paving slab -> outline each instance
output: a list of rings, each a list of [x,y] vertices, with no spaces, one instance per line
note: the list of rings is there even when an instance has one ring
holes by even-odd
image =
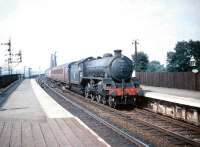
[[[14,146],[25,147],[29,146],[30,147],[64,147],[93,146],[100,146],[98,147],[110,146],[106,142],[88,127],[78,118],[74,116],[69,112],[61,106],[54,100],[37,84],[35,80],[27,80],[29,79],[23,81],[19,87],[10,95],[6,101],[0,108],[0,147],[10,147]]]

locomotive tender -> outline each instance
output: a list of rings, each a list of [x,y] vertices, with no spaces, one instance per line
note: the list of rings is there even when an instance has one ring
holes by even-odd
[[[137,81],[132,78],[133,68],[133,64],[131,60],[127,57],[122,55],[120,50],[114,50],[114,56],[111,54],[105,54],[102,58],[100,57],[96,58],[90,57],[79,61],[73,62],[48,69],[46,72],[46,76],[50,79],[54,81],[58,82],[62,84],[64,88],[68,88],[70,89],[74,87],[79,88],[82,93],[85,97],[90,98],[93,100],[97,100],[97,102],[101,103],[106,104],[108,103],[110,107],[115,107],[120,104],[134,104],[136,100],[136,96],[141,93],[141,89]]]

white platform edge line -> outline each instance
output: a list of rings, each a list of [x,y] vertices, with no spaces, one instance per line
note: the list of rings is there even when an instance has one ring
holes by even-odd
[[[83,122],[77,117],[74,118],[85,128],[92,134],[97,137],[98,140],[103,143],[108,147],[111,147],[108,143],[103,140],[100,136],[97,135],[99,134],[97,134]]]
[[[72,114],[65,109],[54,100],[51,98],[51,99],[66,111],[66,112],[71,114],[73,118],[74,118],[85,128],[93,135],[101,142],[105,144],[107,147],[112,147],[105,141],[103,140],[105,139],[103,139],[90,128],[82,121],[77,117]],[[32,85],[34,86],[33,89],[39,87],[37,88],[41,88],[39,89],[44,92],[44,93],[50,97],[43,89],[39,86],[35,80],[32,80],[31,83],[33,82],[34,84]],[[36,86],[33,85],[37,84]]]
[[[74,117],[70,112],[65,109],[52,98],[37,84],[35,80],[32,79],[31,82],[33,89],[34,92],[43,110],[46,114],[48,118],[63,118]],[[50,107],[53,106],[54,106],[54,108]]]

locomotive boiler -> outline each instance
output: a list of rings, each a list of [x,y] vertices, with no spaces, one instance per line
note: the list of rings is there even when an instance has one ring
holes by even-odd
[[[114,50],[114,56],[111,54],[106,54],[102,57],[95,58],[91,57],[78,61],[52,68],[47,71],[47,75],[49,78],[61,83],[65,87],[69,88],[69,89],[74,87],[79,88],[85,97],[90,98],[97,101],[97,102],[106,104],[108,103],[110,107],[115,107],[120,104],[135,104],[136,96],[140,94],[141,90],[138,83],[132,77],[133,68],[133,64],[131,60],[127,57],[122,55],[121,50]]]
[[[101,77],[106,78],[110,77],[111,78],[115,81],[117,82],[121,82],[123,80],[128,80],[131,78],[133,70],[133,65],[131,60],[125,56],[122,56],[121,54],[121,50],[115,50],[115,53],[113,57],[111,54],[106,54],[102,57],[104,58],[89,61],[85,62],[85,75],[89,77]]]

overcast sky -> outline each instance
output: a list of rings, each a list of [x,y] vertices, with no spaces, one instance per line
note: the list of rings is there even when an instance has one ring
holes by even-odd
[[[188,40],[200,40],[200,0],[146,0],[0,0],[0,42],[6,42],[11,36],[12,42],[12,48],[16,51],[21,49],[23,54],[23,63],[18,67],[29,66],[36,68],[40,67],[44,69],[49,67],[50,59],[50,53],[57,51],[58,63],[61,64],[90,56],[100,56],[107,52],[113,52],[114,49],[122,49],[124,54],[129,57],[134,52],[134,48],[131,43],[133,39],[139,39],[138,51],[143,51],[148,54],[150,60],[157,60],[164,64],[166,63],[166,55],[167,51],[172,51],[177,41]],[[5,65],[4,60],[4,56],[6,47],[0,45],[0,66]]]

